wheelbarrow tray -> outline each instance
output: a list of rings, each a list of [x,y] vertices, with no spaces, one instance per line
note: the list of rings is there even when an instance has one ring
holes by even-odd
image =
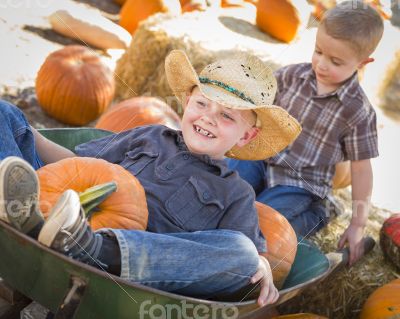
[[[146,318],[146,313],[153,304],[167,309],[173,305],[180,307],[185,303],[188,316],[195,305],[201,305],[203,313],[208,310],[210,314],[221,309],[233,307],[238,314],[238,318],[262,318],[271,306],[259,308],[255,299],[247,300],[238,299],[234,302],[213,301],[188,297],[166,292],[130,282],[71,259],[44,246],[38,242],[19,232],[0,220],[0,277],[15,289],[49,309],[54,313],[64,313],[65,318],[80,318],[84,319],[93,318]],[[341,255],[336,253],[322,254],[318,248],[306,241],[301,241],[298,246],[296,257],[290,273],[280,294],[280,298],[274,306],[281,304],[298,294],[304,289],[323,279],[336,267],[341,263]],[[50,129],[40,130],[42,134],[57,143],[73,150],[76,145],[100,137],[107,136],[111,132],[88,128],[78,128],[76,129]]]

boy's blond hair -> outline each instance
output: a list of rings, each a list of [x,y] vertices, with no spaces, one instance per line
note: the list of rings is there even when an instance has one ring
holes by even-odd
[[[339,3],[337,6],[327,11],[324,15],[320,25],[328,35],[336,39],[347,41],[359,58],[367,58],[376,48],[382,36],[384,27],[382,19],[377,11],[369,5],[362,1],[358,0],[352,0]]]

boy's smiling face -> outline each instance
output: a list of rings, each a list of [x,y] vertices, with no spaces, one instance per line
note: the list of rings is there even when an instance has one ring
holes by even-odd
[[[192,153],[201,154],[206,154],[215,159],[222,159],[227,151],[228,151],[234,146],[243,146],[250,142],[258,133],[258,129],[254,127],[256,120],[256,115],[250,110],[246,110],[230,109],[208,99],[201,94],[200,90],[196,86],[188,98],[184,113],[182,119],[182,133],[186,144]]]
[[[332,92],[339,88],[346,80],[350,78],[357,69],[370,62],[372,59],[358,57],[355,51],[349,44],[349,43],[343,40],[336,39],[328,35],[324,28],[325,27],[320,27],[317,32],[315,50],[312,57],[312,67],[316,75],[319,92],[328,93]]]

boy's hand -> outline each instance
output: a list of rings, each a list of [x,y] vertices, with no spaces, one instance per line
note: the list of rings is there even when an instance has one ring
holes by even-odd
[[[260,280],[261,291],[258,299],[258,303],[260,307],[261,307],[267,304],[271,304],[277,301],[279,295],[278,291],[274,285],[273,282],[272,272],[269,263],[265,257],[259,255],[259,264],[258,268],[256,272],[251,279],[251,283],[255,284]]]
[[[349,247],[350,253],[349,262],[349,266],[351,266],[359,260],[363,256],[364,252],[363,236],[364,232],[364,226],[358,225],[350,224],[341,237],[339,241],[338,248],[343,249],[347,241]]]

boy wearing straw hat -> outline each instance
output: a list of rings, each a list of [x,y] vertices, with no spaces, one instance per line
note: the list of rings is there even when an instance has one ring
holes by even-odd
[[[304,236],[311,235],[327,224],[331,205],[329,198],[336,163],[346,160],[351,160],[353,212],[351,222],[339,241],[339,249],[347,243],[350,249],[350,265],[358,260],[363,254],[362,238],[368,215],[372,190],[372,171],[370,159],[378,155],[376,123],[376,114],[358,82],[358,70],[374,60],[370,57],[383,35],[383,22],[376,10],[361,1],[354,0],[340,3],[337,7],[327,11],[318,28],[312,62],[290,65],[277,71],[278,91],[275,102],[281,105],[302,124],[303,130],[298,139],[283,152],[262,162],[239,162],[231,161],[229,165],[254,187],[258,200],[276,209],[289,220],[297,234]]]
[[[0,163],[0,199],[3,203],[23,197],[31,199],[24,203],[32,211],[31,218],[16,218],[6,205],[0,207],[2,219],[35,237],[43,244],[83,262],[100,268],[134,282],[171,292],[205,298],[228,295],[252,283],[260,282],[261,290],[258,300],[260,305],[276,301],[278,294],[271,277],[271,270],[267,260],[257,254],[266,251],[266,244],[259,228],[253,189],[233,171],[227,168],[224,156],[248,160],[265,158],[284,148],[295,139],[301,130],[298,122],[280,107],[272,105],[277,84],[268,67],[254,56],[240,55],[208,65],[198,76],[184,52],[173,50],[166,59],[166,73],[170,86],[185,109],[182,121],[182,131],[176,131],[160,125],[144,126],[83,144],[75,148],[79,156],[99,157],[122,166],[138,178],[145,190],[149,211],[148,231],[109,229],[94,233],[85,221],[76,192],[68,190],[61,196],[44,225],[36,208],[36,200],[39,190],[36,176],[30,165],[14,157],[9,157]],[[58,147],[52,148],[40,135],[36,140],[38,153],[28,158],[48,158],[48,153],[59,158],[75,155]],[[19,182],[12,179],[13,170],[21,176],[24,184],[32,187],[22,187],[25,193],[15,198],[6,191]]]

